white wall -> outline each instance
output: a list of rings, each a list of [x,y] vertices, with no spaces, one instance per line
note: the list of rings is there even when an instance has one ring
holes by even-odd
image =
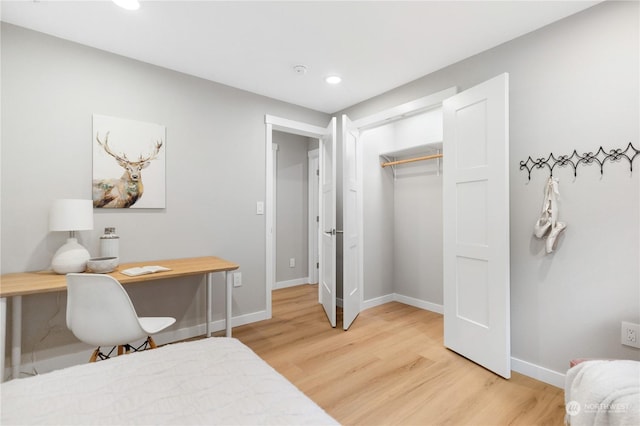
[[[276,197],[276,283],[304,280],[300,283],[307,283],[308,269],[308,137],[273,131],[273,143],[278,144],[277,158]],[[290,258],[295,258],[295,266],[290,268]]]
[[[80,238],[93,255],[98,253],[99,237],[106,226],[115,226],[119,235],[122,262],[211,255],[227,258],[240,264],[243,275],[243,286],[233,290],[234,317],[265,313],[265,215],[256,215],[256,201],[265,201],[265,113],[322,126],[330,120],[327,115],[48,36],[3,23],[1,41],[2,71],[1,268],[2,273],[47,269],[54,251],[64,242],[66,235],[48,231],[48,210],[55,198],[91,198],[92,116],[96,113],[166,125],[166,164],[167,208],[159,210],[95,210],[95,230],[80,232]],[[23,362],[39,361],[76,350],[71,345],[77,341],[65,327],[65,293],[25,296],[23,303]],[[204,323],[204,299],[200,277],[135,285],[128,288],[141,315],[171,315],[179,319],[171,330],[179,330]],[[224,290],[219,276],[214,283],[214,321],[224,317]]]
[[[522,371],[531,367],[530,373],[557,377],[554,372],[565,372],[570,359],[580,357],[640,358],[640,350],[620,345],[620,324],[622,320],[640,323],[640,164],[636,158],[633,175],[625,163],[607,164],[603,177],[595,167],[581,167],[576,180],[565,170],[555,173],[560,180],[561,203],[560,216],[569,225],[555,255],[544,255],[542,243],[532,236],[532,228],[539,212],[547,173],[534,170],[531,183],[519,168],[519,161],[534,157],[592,151],[602,145],[606,149],[625,147],[630,141],[640,148],[639,27],[640,5],[636,2],[618,2],[608,1],[551,25],[441,70],[346,110],[351,119],[358,119],[455,85],[463,90],[504,72],[510,73],[510,197],[512,354],[518,361],[513,367]]]

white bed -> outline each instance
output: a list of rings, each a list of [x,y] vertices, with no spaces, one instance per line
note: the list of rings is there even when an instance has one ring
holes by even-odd
[[[564,422],[573,426],[596,425],[600,426],[609,425],[640,425],[640,362],[628,360],[592,360],[578,363],[567,371],[565,387],[565,399],[567,415]]]
[[[95,424],[123,425],[127,424],[156,425],[262,425],[273,424],[322,425],[338,423],[240,341],[230,338],[210,338],[192,342],[175,344],[91,364],[84,364],[28,378],[9,381],[1,385],[1,425],[30,424],[84,425]]]

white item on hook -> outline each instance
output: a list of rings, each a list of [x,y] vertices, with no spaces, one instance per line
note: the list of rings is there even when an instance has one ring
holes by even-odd
[[[550,177],[545,186],[545,190],[540,219],[539,217],[534,226],[534,235],[538,238],[543,238],[547,236],[551,229],[554,203],[552,203],[552,195],[553,189],[552,182],[552,178]]]
[[[556,222],[555,226],[552,229],[549,235],[546,240],[545,245],[546,253],[549,254],[553,252],[556,248],[557,244],[557,239],[561,232],[564,231],[567,225],[562,222]]]
[[[555,249],[557,245],[557,239],[560,234],[567,227],[566,223],[558,222],[559,212],[558,200],[559,194],[558,180],[550,176],[545,187],[545,194],[542,207],[541,215],[534,225],[534,235],[538,238],[546,238],[545,249],[547,254],[552,253]]]

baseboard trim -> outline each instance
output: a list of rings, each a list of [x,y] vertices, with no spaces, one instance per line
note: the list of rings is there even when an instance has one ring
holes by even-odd
[[[419,299],[406,296],[398,294],[394,294],[394,300],[398,302],[402,303],[422,309],[441,314],[443,314],[444,310],[442,305],[437,304]]]
[[[299,278],[285,281],[276,282],[273,287],[273,290],[291,287],[300,285],[307,284],[311,281],[309,277],[301,277],[303,278]]]
[[[519,359],[512,356],[511,361],[511,370],[516,372],[562,389],[564,389],[565,381],[565,374]]]
[[[23,353],[20,377],[36,374],[40,374],[88,362],[91,352],[95,348],[80,342],[77,342],[67,346],[70,351],[69,353],[58,355],[51,354],[51,351],[44,351],[39,353],[38,360],[32,361],[33,357],[33,353]],[[204,323],[175,330],[170,330],[161,332],[153,336],[155,342],[159,345],[167,344],[203,335],[206,333],[206,328]],[[251,323],[269,319],[267,311],[264,310],[249,314],[237,316],[232,318],[232,326],[235,327],[245,325]],[[210,331],[216,332],[225,330],[225,319],[210,322]],[[11,368],[10,366],[4,370],[4,377],[8,377],[11,373]],[[131,343],[135,345],[136,341]]]
[[[395,301],[422,309],[441,314],[443,314],[443,306],[441,305],[415,298],[395,293],[394,293],[363,301],[362,306],[363,311],[383,304]]]
[[[362,302],[362,310],[366,310],[383,304],[395,301],[394,294],[390,294],[382,296],[375,298],[366,300]]]
[[[232,326],[235,327],[244,325],[256,322],[265,320],[270,319],[267,310],[262,310],[264,311],[260,311],[248,314],[237,316],[232,318]],[[220,323],[224,324],[225,320],[221,320]],[[223,328],[218,329],[222,330]]]

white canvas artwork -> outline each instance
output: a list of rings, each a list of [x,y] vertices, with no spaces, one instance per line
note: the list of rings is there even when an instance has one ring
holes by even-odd
[[[165,156],[166,146],[166,127],[156,124],[94,114],[92,139],[93,153],[93,204],[95,208],[166,208]]]

